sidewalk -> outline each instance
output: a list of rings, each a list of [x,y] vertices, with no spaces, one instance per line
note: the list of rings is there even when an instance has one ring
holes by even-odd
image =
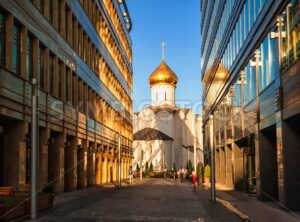
[[[234,207],[238,210],[240,215],[245,215],[249,217],[250,221],[261,222],[269,221],[276,222],[281,222],[285,221],[292,222],[300,222],[300,212],[292,212],[284,208],[284,206],[279,203],[271,202],[264,202],[257,200],[257,198],[246,193],[232,190],[218,184],[216,184],[216,191],[217,189],[216,195],[218,199],[219,197],[219,202],[228,203],[228,206],[226,206],[229,210],[234,211]],[[210,189],[210,185],[205,184],[206,189]]]

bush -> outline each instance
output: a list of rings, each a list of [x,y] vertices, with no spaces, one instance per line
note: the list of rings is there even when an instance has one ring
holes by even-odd
[[[136,172],[139,172],[140,171],[140,167],[138,163],[136,166]]]
[[[187,166],[188,176],[192,174],[193,168],[191,160],[189,160],[187,164]]]
[[[176,172],[177,171],[175,161],[173,164],[173,171]]]
[[[151,161],[150,167],[149,171],[150,169],[150,172],[153,172],[153,165]]]
[[[204,172],[204,176],[205,178],[209,178],[210,180],[211,174],[211,170],[209,165],[207,164],[205,167]]]
[[[197,166],[197,177],[199,178],[203,178],[203,165],[200,161]]]

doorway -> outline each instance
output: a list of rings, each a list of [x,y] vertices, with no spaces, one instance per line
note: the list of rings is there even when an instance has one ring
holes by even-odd
[[[110,170],[110,181],[112,184],[113,180],[113,167],[111,165]]]

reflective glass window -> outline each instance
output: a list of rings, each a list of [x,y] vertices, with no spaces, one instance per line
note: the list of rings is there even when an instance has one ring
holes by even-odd
[[[255,14],[255,18],[257,18],[260,12],[261,6],[261,2],[260,1],[262,0],[254,0]]]
[[[256,94],[256,81],[255,66],[253,66],[251,67],[249,63],[245,68],[245,79],[244,83],[245,87],[245,104],[249,103],[251,101],[255,98]]]
[[[245,8],[244,6],[242,13],[240,17],[241,22],[240,23],[241,37],[242,43],[244,42],[246,34],[245,33]]]
[[[44,51],[42,47],[40,45],[38,52],[38,78],[39,84],[41,88],[44,88]]]
[[[248,4],[249,20],[249,30],[251,30],[252,25],[253,27],[254,22],[254,18],[255,14],[254,9],[254,2],[256,1],[252,0],[248,0]]]
[[[249,32],[249,28],[250,30],[249,25],[250,27],[249,22],[249,9],[248,4],[245,4],[244,9],[244,14],[245,12],[244,16],[245,32],[245,36],[247,36]]]
[[[242,104],[242,97],[241,82],[239,78],[234,85],[234,98],[233,103],[235,107],[240,107]]]
[[[275,78],[276,75],[277,77],[280,71],[279,58],[278,44],[278,40],[277,38],[271,39],[269,35],[269,57],[270,75],[270,81],[273,81]]]
[[[13,56],[12,71],[18,74],[19,72],[20,54],[20,28],[18,26],[14,25],[13,28],[13,49],[12,47]]]
[[[26,79],[29,80],[30,80],[32,75],[33,59],[33,48],[32,41],[33,41],[31,37],[28,36],[26,40]]]

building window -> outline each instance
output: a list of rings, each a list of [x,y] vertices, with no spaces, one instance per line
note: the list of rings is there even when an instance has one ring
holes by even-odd
[[[62,70],[63,72],[62,68],[62,64],[60,61],[58,64],[58,73],[57,71],[58,75],[58,79],[57,77],[58,81],[58,98],[62,98],[62,74],[63,74]]]
[[[245,87],[245,105],[249,103],[251,101],[256,97],[256,79],[255,66],[250,66],[250,64],[248,64],[245,68],[245,79],[244,83]]]
[[[44,12],[44,0],[37,0],[36,2],[36,6],[37,8],[40,12],[42,15]]]
[[[53,23],[53,0],[49,0],[49,20],[52,25]]]
[[[55,79],[54,66],[55,68],[55,59],[53,55],[51,55],[50,58],[49,74],[49,91],[50,95],[54,95],[54,91]]]
[[[269,35],[267,35],[261,45],[261,50],[260,48],[261,54],[261,64],[258,65],[262,65],[261,70],[259,74],[259,79],[260,91],[261,91],[265,88],[273,81],[275,77],[275,72],[274,74],[277,64],[276,59],[274,58],[279,57],[275,55],[279,55],[276,52],[276,47],[273,40],[270,39]],[[272,53],[276,53],[276,54],[272,54]],[[272,65],[274,66],[276,67],[272,67]]]
[[[5,61],[4,59],[5,57],[4,53],[5,49],[5,18],[1,11],[0,14],[0,64],[3,65],[4,65]]]
[[[13,56],[12,71],[17,74],[19,74],[20,62],[20,28],[16,25],[14,25],[13,28],[13,46],[12,50],[13,52]]]
[[[38,50],[38,78],[39,84],[42,89],[44,88],[44,61],[45,63],[44,58],[44,49],[40,46]]]
[[[75,102],[77,94],[76,96],[77,87],[78,88],[76,84],[76,74],[72,73],[72,105],[75,106],[76,106]]]
[[[32,75],[33,61],[33,47],[32,43],[33,41],[31,37],[29,36],[27,36],[26,43],[26,79],[29,80],[30,80]]]
[[[286,33],[287,37],[282,40],[283,50],[283,67],[281,68],[287,68],[291,66],[296,60],[300,58],[300,0],[290,0],[285,12],[283,14],[283,24],[282,31]]]
[[[255,16],[254,11],[254,1],[252,0],[247,0],[248,2],[249,22],[249,30],[251,30],[252,25],[253,27],[254,21],[254,14]]]
[[[239,78],[234,85],[234,98],[233,103],[235,108],[236,106],[236,108],[241,107],[242,103],[242,94],[241,83],[241,79],[239,76]]]

